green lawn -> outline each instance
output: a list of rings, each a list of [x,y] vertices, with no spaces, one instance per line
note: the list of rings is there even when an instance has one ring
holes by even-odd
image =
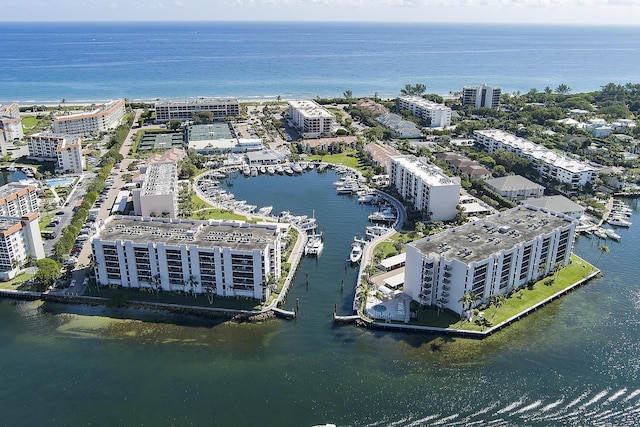
[[[359,159],[355,155],[356,151],[350,151],[352,152],[347,152],[329,155],[320,156],[318,155],[312,155],[307,157],[307,161],[320,161],[331,164],[342,165],[356,169],[362,171],[363,167],[360,163]]]
[[[484,317],[489,319],[492,325],[496,325],[524,311],[554,294],[567,288],[595,271],[592,265],[574,254],[572,258],[572,263],[560,271],[551,286],[543,284],[548,276],[536,282],[532,289],[525,287],[506,299],[504,304],[498,308],[492,306],[484,310]],[[477,331],[487,329],[473,322],[461,321],[459,314],[448,312],[437,315],[437,310],[432,307],[427,308],[411,307],[418,310],[418,321],[411,323],[420,325]]]
[[[34,276],[33,274],[22,273],[17,276],[13,279],[9,281],[4,282],[0,282],[0,289],[21,290],[29,290],[21,288],[23,284]]]
[[[84,296],[92,296],[105,298],[122,301],[136,301],[193,306],[231,309],[255,311],[261,308],[260,303],[256,300],[241,298],[228,298],[216,296],[212,304],[210,304],[207,296],[201,295],[196,296],[171,292],[162,292],[158,295],[154,292],[150,292],[146,289],[105,288],[101,287],[98,291],[94,285],[91,288],[86,290]]]

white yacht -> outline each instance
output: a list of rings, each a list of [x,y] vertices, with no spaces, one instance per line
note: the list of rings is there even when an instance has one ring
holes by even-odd
[[[616,241],[620,241],[621,240],[621,236],[618,234],[612,229],[604,229],[604,231],[607,237],[611,239]]]
[[[354,237],[354,241],[353,241],[349,259],[351,263],[355,264],[359,262],[360,262],[363,252],[362,241]]]
[[[631,222],[621,217],[614,217],[607,220],[607,222],[611,225],[617,226],[620,227],[629,227],[633,224]]]
[[[320,256],[324,246],[323,237],[323,233],[319,234],[313,234],[309,237],[305,246],[304,253],[305,256],[316,256],[316,257]]]
[[[291,170],[295,173],[302,173],[303,171],[302,167],[297,163],[293,163],[291,166]]]

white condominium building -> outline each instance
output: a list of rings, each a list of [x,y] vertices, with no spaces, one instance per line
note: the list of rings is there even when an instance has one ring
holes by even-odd
[[[4,105],[0,104],[0,142],[3,140],[7,142],[15,140],[20,140],[24,137],[19,108],[18,103],[13,103],[9,105]],[[3,155],[4,153],[4,146],[3,148]]]
[[[0,216],[21,217],[30,213],[39,212],[39,205],[38,201],[37,188],[31,185],[24,185],[16,183],[10,183],[0,187]]]
[[[39,215],[36,213],[31,213],[20,217],[0,216],[0,280],[6,281],[12,279],[21,271],[22,265],[27,259],[28,255],[36,259],[41,259],[45,257],[45,252],[40,233],[39,222]]]
[[[167,101],[159,101],[155,103],[156,119],[157,122],[167,122],[171,120],[191,120],[194,116],[201,112],[208,112],[212,113],[212,118],[216,120],[223,120],[228,117],[237,117],[240,113],[240,105],[238,100],[234,98],[225,99],[223,98],[200,98],[202,99]]]
[[[54,117],[52,125],[54,133],[76,135],[88,135],[101,133],[117,127],[121,120],[126,114],[125,99],[119,99],[107,103],[98,107],[92,111]]]
[[[133,202],[135,214],[141,216],[164,216],[168,215],[171,219],[177,217],[178,211],[178,169],[175,162],[157,162],[140,168],[141,187],[132,190]]]
[[[279,280],[281,268],[281,228],[276,224],[252,225],[245,223],[225,223],[211,220],[202,221],[133,217],[111,216],[99,224],[97,234],[92,241],[96,278],[99,285],[116,285],[128,288],[160,288],[165,291],[181,291],[230,297],[246,297],[264,301],[269,299],[271,291],[267,283],[272,279]]]
[[[288,102],[288,115],[294,126],[302,133],[304,138],[316,138],[325,135],[331,134],[335,121],[335,116],[330,112],[312,100],[293,100]]]
[[[396,105],[399,110],[407,110],[414,116],[428,122],[430,127],[448,127],[451,123],[451,108],[444,105],[433,102],[418,96],[401,96],[396,99]]]
[[[28,144],[29,154],[28,158],[43,161],[52,161],[56,162],[56,169],[62,171],[66,171],[80,174],[85,166],[85,161],[82,153],[81,138],[69,135],[42,133],[29,136],[27,140]]]
[[[580,186],[584,186],[595,178],[599,172],[599,168],[536,144],[528,140],[497,129],[474,130],[474,137],[477,144],[490,153],[500,150],[508,151],[528,160],[538,171],[542,177],[569,185],[569,192],[575,192]]]
[[[407,244],[404,292],[423,305],[440,305],[459,313],[465,308],[460,300],[466,292],[479,296],[478,304],[486,303],[491,295],[503,294],[548,274],[557,265],[565,266],[569,264],[573,246],[577,221],[562,214],[526,205],[511,209]]]
[[[399,156],[391,157],[389,169],[389,182],[405,200],[411,202],[416,209],[430,213],[430,221],[450,221],[456,216],[460,193],[460,183],[458,179],[446,176],[441,169],[411,155],[409,156]]]
[[[472,105],[477,108],[485,107],[488,108],[497,109],[500,105],[501,88],[483,84],[479,86],[464,86],[462,96],[462,101],[463,105]]]

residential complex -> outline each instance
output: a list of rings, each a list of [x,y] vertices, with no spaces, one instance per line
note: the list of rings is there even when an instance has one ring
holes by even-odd
[[[138,180],[140,187],[132,190],[133,205],[135,214],[141,216],[167,216],[171,218],[177,217],[178,211],[178,170],[176,162],[172,161],[165,162],[156,162],[140,168],[140,176]]]
[[[56,162],[56,169],[62,171],[66,171],[80,174],[85,166],[84,156],[82,154],[81,138],[76,136],[46,133],[39,133],[34,135],[29,136],[27,140],[29,152],[28,158],[43,161],[52,161]]]
[[[118,126],[121,120],[126,114],[125,99],[119,99],[107,103],[98,107],[94,110],[90,112],[84,112],[54,117],[52,124],[53,132],[59,134],[80,135],[84,136],[89,135],[95,135],[102,132],[106,132]]]
[[[6,216],[0,216],[0,280],[6,281],[12,279],[21,271],[22,265],[30,256],[34,259],[41,259],[45,257],[45,252],[40,233],[39,222],[39,215],[34,212],[20,217]]]
[[[225,223],[211,220],[207,221],[179,220],[152,218],[111,216],[98,225],[98,234],[92,241],[96,280],[99,285],[117,285],[129,288],[154,288],[169,291],[179,290],[189,292],[230,297],[245,297],[266,301],[272,294],[267,282],[279,279],[281,268],[281,229],[279,224],[252,225],[245,223]]]
[[[460,193],[460,183],[458,179],[446,176],[441,169],[411,155],[392,157],[389,169],[389,182],[405,200],[413,204],[416,209],[424,211],[428,213],[431,221],[450,221],[456,216]]]
[[[501,88],[493,86],[488,86],[484,84],[478,86],[464,86],[462,94],[462,101],[463,105],[472,105],[476,108],[486,107],[487,108],[497,109],[500,105]]]
[[[479,303],[486,303],[491,295],[504,294],[541,277],[553,270],[556,265],[568,266],[572,252],[577,221],[560,213],[524,205],[409,243],[407,247],[404,292],[423,305],[440,305],[459,313],[465,308],[460,300],[465,293],[472,293],[480,297]]]
[[[32,185],[25,185],[17,183],[10,183],[0,187],[0,216],[21,217],[33,213],[39,212],[39,201],[36,187]]]
[[[503,150],[513,153],[528,160],[544,178],[566,184],[570,193],[574,193],[579,187],[584,186],[591,182],[599,174],[599,168],[544,147],[527,140],[497,129],[474,131],[474,137],[477,144],[482,148],[490,153]]]
[[[418,96],[401,96],[396,99],[396,107],[400,110],[408,110],[412,115],[421,119],[429,123],[428,127],[448,127],[451,123],[451,108],[444,105],[433,102]]]
[[[18,103],[13,103],[9,105],[4,105],[0,104],[0,144],[2,149],[2,153],[5,154],[4,149],[4,142],[9,142],[15,140],[20,140],[24,137],[19,108]]]
[[[167,101],[159,101],[155,103],[156,119],[157,122],[167,122],[171,120],[190,120],[199,113],[203,112],[207,112],[211,113],[214,120],[223,120],[228,117],[237,117],[240,113],[240,104],[238,100],[234,98],[200,98],[202,99]]]
[[[298,129],[302,134],[304,138],[316,138],[325,135],[330,135],[335,122],[335,116],[330,112],[312,100],[293,100],[288,102],[288,116],[294,127]]]

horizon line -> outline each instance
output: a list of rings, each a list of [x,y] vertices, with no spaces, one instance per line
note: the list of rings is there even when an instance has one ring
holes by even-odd
[[[594,23],[556,22],[546,23],[519,21],[487,21],[483,22],[469,21],[405,21],[399,20],[395,21],[379,20],[269,20],[252,19],[240,20],[233,19],[225,20],[191,19],[178,20],[172,19],[158,19],[142,20],[138,19],[124,20],[113,20],[109,19],[101,20],[48,20],[9,20],[0,22],[0,27],[4,24],[56,23],[65,24],[136,24],[169,23],[173,24],[184,23],[235,23],[258,24],[393,24],[426,25],[459,25],[492,26],[498,25],[511,26],[544,27],[585,27],[636,28],[640,29],[640,25],[633,23]]]

